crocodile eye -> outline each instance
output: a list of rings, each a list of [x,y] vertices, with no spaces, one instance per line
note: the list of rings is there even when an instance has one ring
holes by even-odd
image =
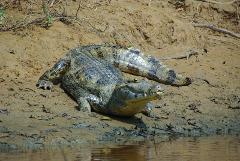
[[[158,91],[162,90],[161,86],[159,85],[157,85],[156,88]]]

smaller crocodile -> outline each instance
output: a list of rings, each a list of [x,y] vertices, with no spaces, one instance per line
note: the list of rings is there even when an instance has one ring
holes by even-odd
[[[90,112],[92,108],[95,111],[103,113],[112,115],[125,116],[131,116],[135,114],[141,112],[145,112],[148,116],[151,110],[148,105],[149,101],[157,99],[162,92],[160,85],[152,84],[145,80],[137,82],[130,82],[124,79],[122,74],[120,70],[112,65],[106,61],[102,60],[90,55],[84,51],[77,48],[71,50],[65,57],[61,59],[50,69],[45,72],[39,79],[37,83],[37,87],[45,89],[51,89],[54,82],[55,83],[60,82],[63,89],[69,94],[77,101],[79,109],[82,111],[86,111]]]
[[[102,45],[93,45],[81,46],[77,48],[81,52],[106,61],[113,65],[122,71],[128,73],[135,75],[144,77],[155,81],[159,83],[168,84],[174,86],[185,86],[190,85],[192,81],[189,77],[185,77],[177,73],[172,69],[166,68],[168,67],[164,65],[158,60],[152,56],[145,56],[143,52],[138,49],[131,47],[132,48],[127,48],[115,45],[110,45],[104,44]]]

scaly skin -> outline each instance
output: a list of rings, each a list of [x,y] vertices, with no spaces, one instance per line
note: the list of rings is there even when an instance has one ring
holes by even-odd
[[[106,61],[97,58],[92,56],[90,52],[77,48],[70,51],[65,57],[60,60],[49,70],[44,73],[40,78],[37,84],[39,88],[47,89],[51,89],[53,82],[60,82],[64,90],[72,96],[78,103],[80,110],[85,111],[89,111],[93,110],[107,114],[117,115],[122,116],[131,116],[142,111],[146,111],[145,108],[150,101],[158,98],[161,89],[159,85],[153,85],[145,81],[138,82],[128,83],[124,80],[122,74],[119,69],[118,69]]]
[[[119,69],[124,72],[130,73],[134,75],[145,77],[160,83],[167,84],[174,86],[185,86],[191,84],[191,79],[178,74],[173,70],[168,68],[155,58],[151,56],[144,56],[143,52],[137,49],[133,48],[124,48],[119,46],[103,45],[87,45],[89,46],[84,46],[78,47],[78,50],[81,51],[86,54],[89,54],[94,57],[99,58],[108,62],[112,64]]]

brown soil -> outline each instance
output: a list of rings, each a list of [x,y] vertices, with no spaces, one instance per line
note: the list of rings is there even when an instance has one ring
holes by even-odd
[[[37,148],[48,145],[67,144],[83,144],[83,143],[136,141],[155,136],[155,138],[172,135],[195,136],[219,134],[240,134],[240,39],[204,28],[195,28],[191,25],[191,21],[204,23],[208,22],[240,34],[240,25],[239,14],[236,9],[238,4],[216,4],[205,2],[187,0],[184,4],[177,0],[165,1],[152,0],[134,1],[129,0],[95,1],[86,0],[80,2],[76,1],[57,1],[50,9],[50,13],[56,12],[60,13],[65,7],[65,15],[75,16],[76,12],[79,6],[78,22],[54,21],[50,27],[46,28],[41,25],[30,25],[25,28],[20,28],[13,31],[0,32],[0,149],[24,147],[29,148]],[[80,112],[75,108],[77,104],[58,86],[54,86],[53,91],[46,91],[35,88],[35,84],[39,77],[70,49],[80,45],[108,43],[139,48],[145,52],[158,58],[172,56],[193,48],[206,51],[201,54],[187,59],[163,61],[167,65],[182,74],[191,77],[194,81],[190,86],[180,87],[164,86],[165,94],[161,100],[154,102],[156,106],[154,112],[158,117],[154,119],[139,114],[131,118],[108,117],[94,112],[91,116]],[[33,19],[44,16],[41,9],[41,3],[37,1],[23,1],[19,4],[13,4],[8,1],[2,1],[0,6],[4,7],[5,17],[1,22],[0,28],[3,29],[21,21],[28,22]]]

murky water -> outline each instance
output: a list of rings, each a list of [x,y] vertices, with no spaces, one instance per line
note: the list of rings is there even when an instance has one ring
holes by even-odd
[[[51,161],[76,161],[80,160],[87,161],[141,161],[149,160],[158,161],[200,161],[240,161],[240,137],[221,137],[217,137],[188,138],[181,138],[176,140],[166,141],[161,142],[156,144],[149,142],[143,142],[133,145],[112,145],[98,146],[72,147],[49,149],[35,151],[21,152],[4,152],[0,153],[0,161],[38,161],[42,160]]]

